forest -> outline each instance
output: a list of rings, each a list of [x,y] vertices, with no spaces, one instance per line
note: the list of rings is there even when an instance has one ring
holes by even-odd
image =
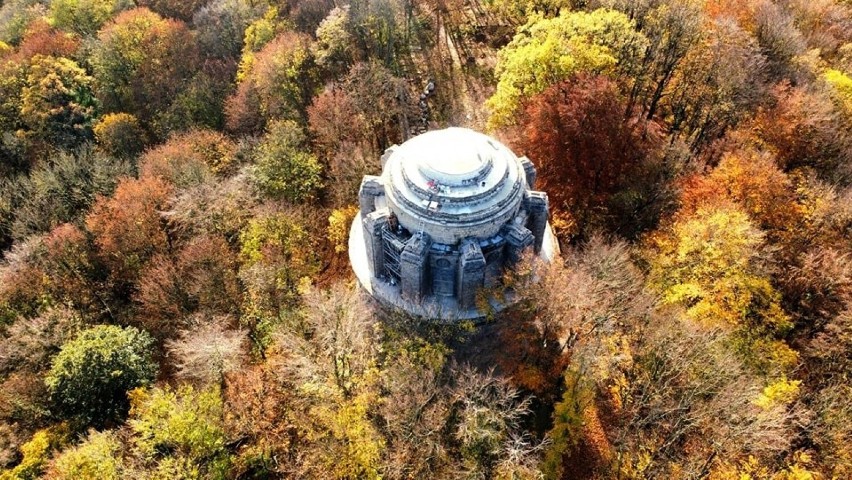
[[[0,479],[648,479],[824,480],[852,478],[852,0],[0,0]],[[535,163],[561,249],[558,262],[519,262],[501,282],[521,300],[480,323],[439,324],[379,307],[357,285],[348,263],[347,240],[363,175],[379,173],[384,150],[424,131],[459,125],[488,133]]]

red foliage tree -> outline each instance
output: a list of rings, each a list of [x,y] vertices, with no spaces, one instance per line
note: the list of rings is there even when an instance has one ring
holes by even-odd
[[[140,305],[140,324],[160,338],[169,338],[185,325],[186,317],[195,312],[202,312],[209,315],[235,313],[240,305],[240,292],[237,277],[236,256],[221,237],[209,237],[203,236],[195,239],[182,249],[174,259],[164,253],[155,256],[141,274],[135,299]]]
[[[626,105],[614,81],[598,76],[579,76],[574,79],[557,84],[531,99],[526,105],[519,119],[512,143],[518,153],[528,155],[538,167],[539,187],[549,193],[552,208],[572,215],[577,225],[577,233],[583,234],[588,228],[599,224],[607,215],[612,197],[633,182],[642,183],[638,176],[658,145],[658,136],[653,124],[641,123],[625,117]]]
[[[345,143],[359,144],[365,139],[366,125],[364,119],[350,95],[345,89],[338,86],[329,86],[321,93],[315,97],[313,103],[308,109],[309,129],[316,145],[326,158],[334,156],[339,150],[341,145]]]
[[[24,60],[29,59],[36,55],[41,55],[71,58],[80,46],[80,40],[73,35],[54,29],[43,19],[39,19],[30,24],[21,42],[12,58],[19,60]]]

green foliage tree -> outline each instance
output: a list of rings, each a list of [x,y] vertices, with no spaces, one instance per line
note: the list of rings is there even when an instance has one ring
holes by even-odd
[[[232,80],[234,64],[226,60],[210,60],[206,62],[206,68],[198,71],[186,81],[184,86],[176,96],[170,106],[160,113],[157,118],[158,127],[165,132],[165,136],[169,136],[172,132],[188,130],[199,128],[221,129],[225,123],[224,108],[225,100],[232,91]]]
[[[629,71],[641,57],[647,47],[647,39],[640,33],[636,32],[633,22],[624,14],[612,10],[600,9],[590,13],[564,11],[556,18],[535,18],[525,25],[510,43],[500,51],[500,57],[495,70],[498,78],[497,91],[487,102],[492,113],[491,124],[497,126],[511,124],[513,116],[524,99],[543,91],[549,86],[564,80],[578,73],[607,74]]]
[[[22,91],[21,106],[21,119],[32,132],[39,138],[61,147],[74,147],[82,141],[92,138],[91,125],[94,116],[95,106],[92,89],[92,78],[73,61],[63,58],[36,55],[30,62],[26,83]]]
[[[94,202],[97,196],[111,194],[120,177],[132,174],[132,166],[128,163],[110,157],[85,146],[72,153],[61,152],[48,158],[17,184],[22,199],[15,209],[11,232],[14,238],[22,239],[32,234],[46,232],[60,224],[77,220]]]
[[[223,478],[228,467],[229,458],[225,446],[225,432],[223,426],[223,406],[219,391],[215,388],[197,391],[188,385],[175,389],[168,388],[136,389],[131,394],[131,407],[129,423],[133,433],[133,444],[142,458],[155,464],[154,471],[162,475],[174,470],[192,472],[203,478]],[[179,475],[171,478],[186,478]]]
[[[50,20],[54,26],[63,30],[77,33],[81,35],[93,35],[109,20],[120,11],[133,7],[135,3],[131,0],[51,0],[50,5]]]
[[[175,121],[166,115],[170,107],[196,73],[199,57],[195,40],[185,24],[177,20],[165,19],[145,8],[135,8],[121,13],[100,30],[89,59],[95,80],[95,92],[105,112],[125,112],[136,116],[145,127],[150,128],[161,137],[166,137]]]
[[[262,191],[270,197],[298,203],[307,201],[315,198],[316,193],[322,186],[322,167],[314,155],[309,153],[303,129],[294,121],[275,121],[270,125],[264,138],[257,151],[256,165],[253,171],[254,178]]]
[[[123,328],[115,326],[101,325],[83,331],[73,340],[65,344],[53,360],[50,371],[45,379],[52,402],[58,415],[75,420],[82,425],[101,426],[123,418],[130,405],[127,393],[134,388],[146,385],[154,380],[158,368],[152,357],[153,339],[145,332],[132,327]]]

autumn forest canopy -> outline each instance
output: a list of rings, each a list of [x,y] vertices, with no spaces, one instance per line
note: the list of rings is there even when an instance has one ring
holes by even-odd
[[[852,1],[832,0],[0,0],[0,480],[59,479],[670,479],[813,480],[852,477]],[[501,282],[522,300],[478,323],[436,324],[380,308],[358,288],[348,264],[347,239],[363,175],[379,173],[384,150],[422,132],[458,125],[489,133],[535,163],[562,252],[556,262],[519,261]]]

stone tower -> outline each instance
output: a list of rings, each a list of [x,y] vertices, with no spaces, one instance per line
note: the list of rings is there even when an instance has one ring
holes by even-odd
[[[352,224],[349,243],[350,261],[361,285],[382,303],[403,309],[413,314],[441,320],[476,319],[484,315],[476,307],[476,294],[482,288],[499,284],[504,269],[529,250],[550,261],[558,249],[548,222],[548,202],[546,193],[534,191],[536,169],[526,157],[518,158],[506,147],[491,137],[463,128],[449,128],[425,133],[389,149],[382,158],[383,170],[381,176],[364,176],[359,193],[360,213]]]

